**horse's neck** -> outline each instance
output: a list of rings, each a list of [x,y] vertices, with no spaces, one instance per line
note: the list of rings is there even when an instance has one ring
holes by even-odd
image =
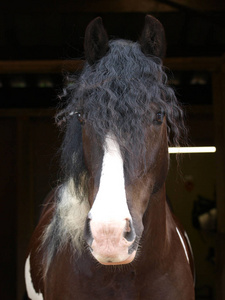
[[[149,202],[149,205],[145,214],[144,221],[144,229],[145,227],[144,234],[143,243],[147,243],[142,248],[146,247],[147,251],[152,251],[161,257],[167,247],[166,246],[169,240],[168,233],[168,214],[170,214],[166,201],[166,197],[165,184],[157,193],[152,196]]]

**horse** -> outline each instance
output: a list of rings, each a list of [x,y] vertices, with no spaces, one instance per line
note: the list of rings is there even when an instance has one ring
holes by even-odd
[[[86,61],[82,72],[70,76],[70,82],[62,94],[64,104],[56,118],[64,133],[61,151],[62,182],[49,195],[44,204],[40,220],[32,236],[25,265],[25,279],[28,296],[33,300],[69,300],[73,299],[84,300],[90,299],[145,300],[194,300],[194,283],[193,260],[187,236],[179,222],[173,214],[166,200],[165,182],[169,166],[168,145],[180,145],[185,141],[186,131],[183,110],[168,82],[162,61],[166,50],[165,32],[161,23],[151,15],[147,15],[139,41],[135,42],[122,39],[109,40],[106,30],[100,17],[91,21],[86,29],[84,43]]]

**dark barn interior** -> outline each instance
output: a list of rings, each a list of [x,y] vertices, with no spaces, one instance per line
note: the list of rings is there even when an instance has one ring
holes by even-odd
[[[66,81],[66,73],[82,69],[84,32],[87,25],[94,17],[101,16],[110,38],[118,37],[134,40],[139,38],[146,14],[151,14],[158,18],[165,27],[167,42],[167,56],[164,63],[168,70],[169,81],[174,87],[178,97],[185,107],[190,135],[190,145],[203,146],[216,146],[216,153],[204,154],[185,154],[180,164],[183,176],[178,177],[175,157],[171,154],[171,167],[167,183],[167,191],[175,211],[187,229],[192,244],[195,257],[197,277],[196,286],[196,299],[225,300],[225,193],[225,80],[225,1],[217,0],[72,0],[19,1],[9,0],[0,2],[0,123],[1,145],[0,149],[1,165],[0,205],[1,221],[0,231],[1,241],[0,268],[0,299],[9,300],[15,299],[22,300],[25,292],[23,275],[24,261],[29,239],[37,221],[44,198],[51,189],[56,186],[60,176],[59,159],[58,151],[62,136],[54,123],[54,117],[60,92]],[[213,228],[203,230],[193,225],[193,211],[195,202],[202,197],[217,208],[217,223]]]

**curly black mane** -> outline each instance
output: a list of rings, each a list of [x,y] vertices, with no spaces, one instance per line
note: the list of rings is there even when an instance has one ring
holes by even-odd
[[[109,41],[109,50],[105,56],[92,65],[87,63],[79,76],[71,76],[70,79],[71,84],[65,89],[64,93],[67,103],[66,108],[61,111],[57,116],[57,120],[67,119],[66,132],[62,150],[62,161],[65,172],[68,176],[83,173],[85,169],[82,158],[81,126],[77,120],[75,113],[78,112],[82,114],[85,121],[91,125],[99,138],[103,142],[106,134],[110,131],[117,139],[120,145],[122,154],[126,153],[125,158],[125,165],[131,164],[133,154],[137,157],[144,152],[145,145],[143,131],[143,125],[149,123],[154,113],[159,111],[165,113],[167,121],[168,131],[168,144],[176,146],[182,144],[185,139],[186,131],[184,124],[183,112],[176,98],[174,91],[167,84],[167,77],[163,69],[161,59],[153,56],[146,56],[141,50],[140,44],[124,40]],[[73,169],[76,162],[76,171]]]

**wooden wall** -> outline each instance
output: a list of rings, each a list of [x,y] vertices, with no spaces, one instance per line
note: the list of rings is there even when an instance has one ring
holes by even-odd
[[[54,110],[0,110],[0,131],[1,139],[0,156],[1,179],[0,200],[1,219],[0,235],[2,243],[0,258],[0,299],[8,300],[15,299],[22,299],[24,292],[24,278],[23,273],[25,256],[31,234],[38,219],[41,208],[41,204],[47,194],[57,183],[59,172],[57,151],[59,146],[60,137],[53,118],[54,114]]]
[[[16,174],[17,170],[16,165],[17,158],[16,135],[17,127],[15,118],[10,118],[0,119],[0,134],[1,138],[0,157],[0,180],[1,184],[0,195],[0,210],[1,214],[0,223],[0,238],[1,242],[0,259],[0,299],[16,299],[16,258],[17,251],[16,236],[17,204],[16,201],[17,194],[16,187]]]
[[[223,63],[220,70],[213,73],[213,87],[214,109],[215,131],[215,138],[217,150],[216,172],[217,184],[216,188],[217,198],[218,220],[217,231],[218,229],[217,235],[216,264],[217,268],[216,272],[217,286],[217,300],[225,299],[225,154],[225,90],[225,69]]]

